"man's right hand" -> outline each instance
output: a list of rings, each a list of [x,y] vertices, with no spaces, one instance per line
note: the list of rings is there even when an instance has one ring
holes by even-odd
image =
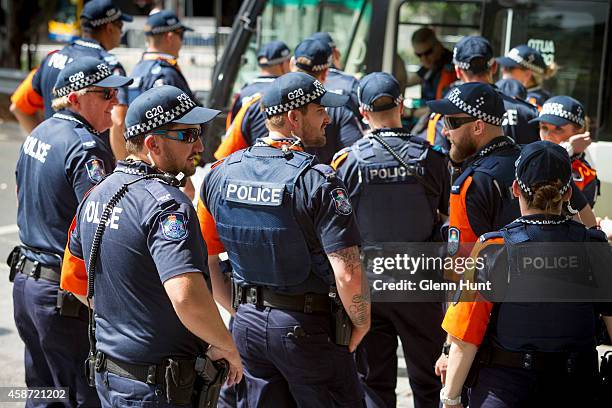
[[[349,352],[354,352],[369,330],[370,329],[369,325],[367,326],[357,326],[353,325],[352,330],[351,337],[349,341],[349,345],[348,346]]]
[[[227,379],[227,385],[230,386],[237,384],[241,381],[243,374],[243,369],[241,359],[236,347],[232,344],[230,350],[223,350],[214,346],[210,346],[206,354],[214,361],[225,359],[229,364],[229,371]]]
[[[445,385],[446,376],[448,363],[448,358],[445,354],[441,354],[435,364],[435,373],[436,375],[441,377],[441,381],[442,385]]]

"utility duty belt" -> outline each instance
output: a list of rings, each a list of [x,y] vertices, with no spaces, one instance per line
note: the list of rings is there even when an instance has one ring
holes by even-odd
[[[280,294],[264,287],[258,286],[241,286],[232,281],[232,306],[236,311],[240,304],[251,304],[260,307],[269,307],[284,310],[295,311],[310,314],[317,313],[329,315],[331,319],[331,333],[335,344],[342,346],[348,346],[352,333],[352,325],[350,319],[341,302],[335,287],[331,288],[329,294],[314,294],[310,293],[295,295]]]
[[[189,405],[200,408],[216,407],[221,387],[226,380],[229,369],[228,365],[223,361],[213,361],[206,357],[200,357],[188,359],[184,358],[166,358],[161,364],[145,365],[131,364],[114,359],[101,352],[97,352],[95,362],[95,371],[100,373],[105,371],[121,377],[161,387],[169,404],[182,405]]]
[[[330,313],[331,309],[331,302],[328,294],[311,294],[311,293],[295,295],[291,295],[281,294],[267,288],[259,286],[240,286],[234,282],[232,285],[232,305],[236,311],[240,304],[252,304],[261,307],[267,307],[306,313]]]
[[[597,373],[597,359],[598,355],[596,351],[588,352],[517,352],[505,350],[495,346],[491,345],[484,349],[479,360],[483,364],[487,366],[497,366],[522,369],[534,371],[545,371],[553,373],[578,374]]]
[[[40,254],[46,254],[58,258],[61,265],[61,258],[59,255],[44,251],[38,250],[28,247],[17,246],[12,250],[7,259],[7,263],[10,269],[9,276],[9,281],[13,282],[17,273],[21,273],[35,280],[42,279],[59,284],[61,273],[61,266],[45,266],[38,261],[34,261],[27,258],[24,249],[25,247],[30,251]],[[85,306],[71,293],[58,288],[56,306],[59,310],[61,316],[70,317],[81,317],[85,318],[87,310]]]

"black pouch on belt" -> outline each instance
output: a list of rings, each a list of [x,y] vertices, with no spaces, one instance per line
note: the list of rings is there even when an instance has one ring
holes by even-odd
[[[194,390],[194,385],[197,373],[194,368],[194,359],[188,360],[167,359],[165,371],[165,386],[167,401],[169,404],[182,405],[187,405],[192,403],[192,398]]]
[[[20,246],[16,246],[10,253],[7,258],[7,264],[9,267],[9,281],[13,283],[16,274],[20,272],[23,266],[25,260],[25,256],[22,255]]]
[[[61,316],[68,317],[79,317],[81,309],[85,307],[72,293],[59,289],[58,291],[56,307],[58,308]]]

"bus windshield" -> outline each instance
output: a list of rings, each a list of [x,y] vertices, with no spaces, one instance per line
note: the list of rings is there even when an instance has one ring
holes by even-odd
[[[301,40],[318,31],[329,31],[342,55],[342,59],[348,70],[354,73],[360,70],[365,53],[361,48],[364,48],[371,14],[371,0],[274,0],[268,1],[262,14],[258,21],[256,35],[252,35],[248,46],[243,56],[242,63],[232,90],[236,93],[242,86],[255,78],[259,71],[255,54],[261,45],[273,40],[282,40],[293,50]]]

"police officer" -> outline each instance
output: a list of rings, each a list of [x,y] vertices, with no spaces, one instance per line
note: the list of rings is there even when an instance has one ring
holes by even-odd
[[[584,151],[591,141],[587,126],[585,110],[580,102],[570,96],[556,96],[545,101],[538,118],[531,120],[540,124],[540,137],[544,140],[559,144],[567,150],[572,160],[572,172],[574,184],[583,193],[592,208],[595,204],[596,199],[599,194],[599,182],[596,171],[586,159]]]
[[[350,202],[344,185],[329,166],[318,164],[314,156],[303,152],[302,144],[320,146],[325,144],[325,126],[329,119],[324,107],[343,106],[348,97],[328,92],[318,80],[304,73],[289,73],[275,80],[266,91],[262,103],[266,113],[270,136],[258,140],[254,146],[236,152],[216,164],[203,183],[198,211],[203,232],[210,254],[228,253],[233,270],[233,305],[237,307],[233,327],[233,334],[245,367],[247,400],[242,397],[239,406],[362,406],[363,393],[352,354],[370,326],[369,290],[360,265],[358,247],[360,238]],[[228,307],[229,286],[225,292],[215,291],[221,303]],[[218,269],[217,257],[210,256],[210,270]],[[352,327],[351,336],[344,328]],[[330,285],[338,288],[330,292]]]
[[[104,60],[116,75],[125,75],[125,71],[114,55],[108,52],[120,45],[123,22],[129,22],[133,20],[132,16],[125,14],[110,0],[92,0],[84,4],[80,17],[82,37],[58,51],[50,53],[41,63],[35,74],[31,77],[31,81],[13,100],[12,112],[19,118],[19,122],[29,124],[26,131],[30,132],[39,123],[36,114],[37,107],[43,104],[45,120],[55,114],[51,104],[55,96],[52,91],[59,73],[67,63],[84,56],[89,56]],[[112,148],[117,158],[125,157],[122,134],[124,117],[127,106],[127,89],[121,88],[117,96],[118,102],[114,108],[110,139]]]
[[[450,183],[445,156],[420,138],[411,135],[402,129],[401,116],[403,108],[400,86],[396,79],[388,73],[378,72],[366,75],[360,82],[359,95],[361,112],[370,124],[372,132],[349,148],[344,149],[336,155],[332,165],[346,185],[357,219],[365,247],[391,242],[402,243],[426,242],[433,239],[434,232],[442,220],[447,218]],[[368,370],[365,383],[390,407],[396,407],[397,359],[397,337],[401,339],[416,407],[433,407],[439,404],[440,381],[434,372],[434,365],[444,341],[444,334],[439,328],[443,315],[441,303],[375,302],[372,306],[372,326],[363,343],[367,356]],[[404,162],[418,167],[412,174],[394,157],[394,153],[399,155]],[[414,176],[417,171],[422,177]]]
[[[346,106],[354,113],[356,117],[360,117],[359,108],[359,104],[357,96],[357,90],[359,81],[353,76],[348,74],[341,70],[342,65],[341,60],[341,53],[329,32],[317,32],[310,37],[327,43],[332,51],[332,60],[331,65],[328,69],[327,77],[324,86],[329,90],[333,92],[345,95],[349,95],[350,99]]]
[[[246,104],[255,94],[261,94],[274,79],[290,71],[290,64],[291,52],[288,46],[282,41],[278,40],[274,40],[263,45],[257,53],[257,62],[260,69],[260,74],[252,81],[244,86],[236,96],[228,118],[228,124],[232,123],[242,106]]]
[[[550,285],[567,285],[569,275],[573,282],[587,281],[592,269],[587,266],[597,259],[577,255],[588,246],[593,249],[597,242],[606,243],[595,254],[609,258],[609,247],[603,231],[591,230],[561,215],[562,204],[571,194],[571,161],[566,151],[553,143],[542,141],[530,144],[523,149],[516,165],[516,178],[512,187],[513,194],[520,201],[521,217],[499,231],[483,235],[473,257],[483,259],[482,269],[477,267],[478,281],[504,282],[503,286],[494,283],[493,290],[480,293],[481,301],[458,302],[448,310],[442,325],[452,338],[446,384],[440,396],[446,408],[460,406],[459,395],[471,365],[476,376],[471,375],[470,407],[482,407],[599,406],[593,399],[596,389],[597,361],[594,321],[602,313],[608,329],[612,333],[612,303],[592,303],[587,297],[581,300],[569,291],[550,290]],[[533,294],[531,303],[517,303],[517,296],[525,300],[523,288]],[[545,271],[534,260],[546,256],[548,264]],[[542,299],[552,299],[560,296],[569,302],[542,303]],[[550,250],[563,244],[563,250]]]
[[[132,82],[126,77],[113,75],[111,67],[102,61],[91,57],[81,57],[66,66],[60,73],[55,84],[53,107],[59,111],[39,125],[27,138],[20,151],[16,172],[19,205],[17,219],[22,245],[13,251],[11,269],[14,280],[13,296],[15,321],[19,334],[25,344],[25,361],[26,383],[29,387],[68,387],[71,406],[90,406],[99,404],[96,394],[88,386],[82,373],[84,360],[87,355],[87,314],[85,309],[72,295],[59,289],[61,261],[67,241],[66,233],[78,204],[89,189],[114,168],[114,160],[105,132],[112,125],[111,111],[117,102],[117,88]],[[26,405],[35,406],[31,401]]]
[[[435,32],[430,27],[423,27],[414,32],[411,39],[413,50],[420,62],[421,66],[417,72],[421,82],[421,98],[426,101],[440,99],[444,96],[451,86],[457,79],[453,62],[453,54],[443,46],[436,36]]]
[[[478,36],[466,36],[455,45],[453,53],[456,75],[462,83],[477,82],[489,84],[493,83],[493,76],[497,70],[497,66],[490,43],[485,38]],[[504,134],[512,138],[519,144],[525,144],[539,140],[538,128],[528,122],[537,116],[537,110],[531,104],[501,93],[505,110],[502,126],[503,126]],[[441,116],[433,114],[428,125],[427,138],[431,143],[443,143],[440,122]]]
[[[174,12],[170,10],[163,10],[148,16],[144,31],[147,41],[147,50],[133,69],[131,75],[134,81],[128,89],[128,96],[130,103],[143,92],[155,86],[172,85],[184,91],[192,100],[196,100],[186,80],[178,66],[177,61],[182,44],[184,32],[194,30],[182,24]]]
[[[512,78],[521,82],[527,89],[528,94],[526,100],[540,110],[546,100],[552,96],[550,92],[542,88],[543,81],[551,78],[556,72],[556,67],[554,65],[547,65],[539,51],[527,45],[518,45],[510,50],[505,56],[497,58],[497,62],[502,68],[502,74],[503,78]]]
[[[164,85],[147,90],[131,104],[126,117],[126,146],[131,155],[126,160],[118,162],[117,168],[87,196],[78,209],[68,245],[70,262],[66,262],[62,272],[62,284],[64,288],[95,299],[95,380],[98,393],[104,407],[126,406],[153,403],[166,407],[190,406],[193,390],[197,391],[196,371],[201,357],[209,344],[208,354],[213,361],[224,357],[229,363],[229,384],[240,381],[242,369],[237,351],[207,287],[208,275],[206,249],[199,230],[196,212],[191,203],[177,187],[175,176],[190,176],[195,172],[194,155],[202,151],[201,125],[213,119],[220,112],[199,107],[186,93],[175,87]],[[93,291],[87,291],[87,274]],[[97,229],[99,224],[104,226],[101,236]],[[87,273],[83,269],[83,261],[88,263]]]
[[[254,96],[238,113],[225,138],[215,153],[215,157],[219,159],[225,157],[235,151],[251,145],[259,138],[265,137],[268,133],[265,114],[261,108],[261,94]],[[306,151],[317,156],[321,163],[330,163],[335,153],[345,147],[349,146],[362,137],[363,133],[358,120],[346,106],[326,108],[330,120],[325,130],[326,138],[326,145],[319,147],[307,147]],[[327,43],[310,38],[302,41],[295,49],[293,63],[293,70],[307,73],[317,78],[320,82],[324,82],[330,65],[331,49]]]

